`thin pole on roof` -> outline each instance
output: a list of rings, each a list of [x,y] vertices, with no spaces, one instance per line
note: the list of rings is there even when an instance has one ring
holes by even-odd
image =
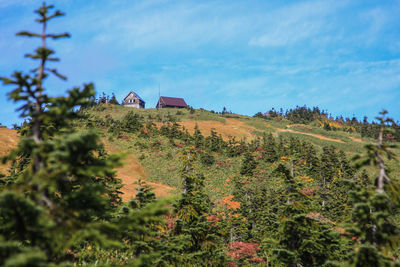
[[[160,107],[160,82],[159,85],[159,97],[157,109],[158,108]]]

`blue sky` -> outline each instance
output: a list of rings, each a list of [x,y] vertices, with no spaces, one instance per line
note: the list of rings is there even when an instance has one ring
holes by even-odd
[[[382,108],[386,108],[391,116],[400,120],[400,1],[340,1],[177,1],[156,0],[136,1],[107,1],[54,0],[57,8],[65,12],[67,16],[54,20],[49,27],[50,32],[69,32],[73,38],[50,42],[49,46],[55,50],[62,62],[53,65],[70,79],[66,82],[50,78],[45,85],[52,95],[61,95],[66,89],[88,82],[94,82],[98,92],[114,93],[120,101],[131,90],[137,92],[146,102],[147,107],[154,107],[157,101],[159,83],[161,88],[161,95],[183,97],[192,107],[220,111],[224,107],[236,113],[252,115],[259,111],[264,112],[271,108],[292,108],[297,105],[318,106],[334,115],[353,116],[374,118]],[[36,18],[33,12],[43,1],[23,0],[0,0],[0,76],[8,76],[15,70],[30,70],[35,64],[22,56],[40,45],[38,41],[14,36],[18,30],[38,30],[40,25],[31,22]],[[0,85],[0,123],[8,126],[21,121],[15,110],[18,106],[7,100],[6,94],[12,88]]]

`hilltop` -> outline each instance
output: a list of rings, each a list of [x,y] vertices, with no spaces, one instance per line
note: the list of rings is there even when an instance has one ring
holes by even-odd
[[[276,138],[282,137],[286,138],[295,137],[302,141],[308,142],[314,145],[317,151],[321,152],[323,147],[331,146],[343,151],[349,156],[362,152],[364,145],[375,140],[369,138],[362,138],[360,134],[340,131],[328,131],[322,128],[320,124],[314,125],[295,123],[284,118],[276,118],[266,119],[235,114],[221,114],[201,109],[197,110],[183,109],[138,109],[109,104],[101,104],[84,111],[89,120],[97,121],[92,127],[100,133],[108,153],[125,153],[124,166],[117,168],[117,177],[121,179],[124,186],[121,190],[123,194],[123,200],[127,201],[135,195],[137,186],[135,183],[141,178],[154,188],[157,197],[163,197],[178,192],[181,185],[179,170],[181,152],[183,145],[178,143],[171,144],[168,138],[162,137],[141,137],[137,134],[129,133],[117,133],[113,132],[110,125],[103,125],[98,121],[116,120],[122,120],[129,112],[138,115],[143,121],[144,125],[152,122],[159,130],[162,125],[170,123],[175,123],[180,126],[182,131],[187,131],[190,135],[194,134],[196,126],[205,137],[209,137],[213,131],[225,141],[230,141],[249,143],[261,139],[264,134],[271,134]],[[240,157],[226,157],[217,150],[214,154],[215,162],[212,166],[202,166],[205,173],[207,185],[210,189],[211,196],[222,197],[229,195],[224,186],[227,179],[231,178],[238,172],[241,161]],[[2,127],[0,131],[1,155],[8,153],[18,143],[18,136],[16,131]],[[391,165],[395,174],[400,171],[396,165]],[[7,166],[1,165],[0,171],[6,173]],[[87,126],[80,124],[76,127],[86,128]]]

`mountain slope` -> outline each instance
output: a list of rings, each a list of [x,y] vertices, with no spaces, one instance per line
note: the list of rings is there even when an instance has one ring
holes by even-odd
[[[212,129],[226,141],[234,139],[238,141],[249,142],[257,142],[263,135],[271,133],[276,137],[294,137],[312,143],[319,152],[326,146],[333,146],[344,151],[349,155],[362,152],[364,144],[374,140],[366,139],[362,140],[360,134],[337,131],[327,131],[319,127],[301,124],[294,124],[284,119],[267,120],[234,114],[223,115],[203,110],[194,110],[196,111],[169,109],[134,109],[109,104],[96,106],[85,113],[92,120],[103,121],[109,119],[121,120],[129,111],[141,117],[147,123],[154,123],[159,129],[168,122],[174,121],[193,136],[196,126],[205,137],[210,136]],[[124,134],[119,138],[105,126],[94,126],[101,136],[108,152],[113,153],[125,152],[124,165],[117,169],[117,177],[121,179],[124,186],[121,190],[124,194],[122,200],[127,201],[135,195],[137,186],[135,184],[140,177],[153,187],[157,197],[163,197],[173,193],[181,186],[180,175],[180,165],[183,143],[178,141],[171,142],[167,137],[141,137],[136,134]],[[215,163],[210,166],[201,166],[206,179],[206,185],[209,189],[210,194],[218,198],[228,195],[231,191],[228,182],[238,173],[242,158],[235,157],[231,158],[221,153],[214,153]],[[17,145],[18,136],[16,131],[1,127],[0,132],[0,155],[4,155]],[[399,173],[398,166],[394,163],[389,163],[394,173]],[[5,173],[8,166],[0,165],[0,172]]]

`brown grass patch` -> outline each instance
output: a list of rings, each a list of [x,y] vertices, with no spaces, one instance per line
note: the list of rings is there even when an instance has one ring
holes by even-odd
[[[358,138],[353,137],[349,136],[349,138],[353,141],[357,142],[364,143],[364,141]]]
[[[8,154],[12,149],[16,148],[19,140],[17,131],[15,130],[9,129],[5,127],[0,127],[0,156],[3,156]],[[0,162],[0,173],[4,174],[8,173],[9,164],[1,164]]]
[[[178,124],[184,126],[188,130],[190,134],[194,134],[194,129],[197,124],[201,132],[204,136],[210,136],[211,129],[215,129],[216,132],[221,135],[224,140],[226,140],[230,137],[235,137],[239,139],[244,139],[242,138],[250,139],[254,139],[257,135],[252,132],[257,131],[257,129],[253,127],[248,125],[241,121],[237,119],[229,118],[225,118],[225,123],[217,121],[190,121],[178,122]],[[161,123],[155,124],[159,127],[163,124]]]
[[[140,178],[153,188],[153,192],[155,193],[157,198],[168,196],[174,188],[169,186],[157,183],[151,182],[145,180],[147,176],[145,170],[137,158],[134,154],[128,154],[123,160],[123,165],[117,168],[116,167],[117,174],[116,176],[121,179],[124,185],[121,189],[123,194],[121,197],[124,202],[128,201],[131,199],[135,198],[135,194],[137,193],[137,184],[133,184]],[[121,151],[112,146],[109,142],[104,141],[106,149],[110,153],[117,153]]]

